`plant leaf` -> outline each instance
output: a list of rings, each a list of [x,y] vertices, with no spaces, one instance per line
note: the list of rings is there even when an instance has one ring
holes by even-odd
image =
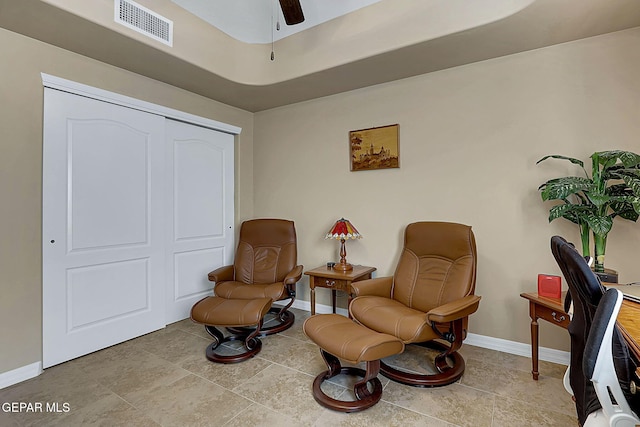
[[[585,219],[589,225],[589,228],[596,234],[600,236],[606,236],[612,228],[613,223],[613,219],[608,216],[600,216],[593,214],[587,214]]]
[[[611,201],[611,197],[605,194],[594,194],[588,193],[587,196],[592,203],[598,208],[599,208],[607,204]]]
[[[638,178],[633,177],[631,176],[625,175],[621,177],[624,182],[632,191],[636,196],[640,196],[640,179]]]
[[[602,179],[606,181],[612,179],[621,179],[621,174],[625,169],[624,165],[620,164],[616,164],[605,168],[602,170],[601,175]]]
[[[611,164],[615,164],[619,160],[627,168],[639,165],[640,163],[640,155],[632,152],[620,150],[612,150],[610,151],[606,151],[595,153],[599,156],[600,164],[604,165],[613,161],[615,161]]]
[[[633,193],[626,185],[622,184],[619,186],[612,186],[607,189],[607,193],[611,198],[611,207],[614,212],[621,208],[621,203],[630,203],[630,198],[634,197]]]
[[[632,205],[636,213],[640,214],[640,197],[634,197],[631,202]]]
[[[570,195],[578,193],[582,191],[586,192],[592,188],[592,181],[586,178],[578,177],[564,177],[550,180],[543,184],[544,188],[542,189],[541,194],[543,200],[554,200],[565,199]]]
[[[550,222],[558,218],[564,218],[574,223],[579,225],[587,223],[586,218],[588,214],[594,213],[594,207],[590,205],[571,204],[567,199],[564,204],[556,205],[550,208],[549,221]]]
[[[584,168],[584,164],[581,160],[573,158],[560,155],[547,155],[536,162],[536,164],[538,164],[550,158],[558,159],[567,160],[574,164],[576,164]]]
[[[575,205],[568,204],[562,204],[554,206],[549,210],[549,223],[558,218],[564,218],[574,223],[579,224],[578,218],[574,211]]]
[[[634,206],[630,203],[626,203],[614,208],[614,210],[618,216],[624,219],[636,222],[640,216],[640,214],[635,210]]]
[[[600,165],[602,166],[602,170],[603,172],[615,166],[618,160],[617,156],[613,155],[607,155],[614,152],[596,152],[591,157],[593,161],[593,166]]]

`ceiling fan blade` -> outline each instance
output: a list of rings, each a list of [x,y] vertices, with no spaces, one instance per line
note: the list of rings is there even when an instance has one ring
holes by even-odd
[[[301,23],[305,20],[301,5],[299,0],[279,0],[282,11],[287,25],[293,25]]]

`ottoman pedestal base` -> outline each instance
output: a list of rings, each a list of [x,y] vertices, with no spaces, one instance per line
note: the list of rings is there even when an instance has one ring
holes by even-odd
[[[267,316],[267,323],[276,323],[270,326],[263,326],[260,330],[258,337],[262,338],[263,337],[281,332],[290,328],[295,323],[295,317],[294,313],[288,310],[291,303],[283,308],[273,307],[267,312],[272,316]],[[226,327],[227,330],[235,334],[248,334],[254,331],[252,328],[242,327]]]
[[[380,359],[395,354],[401,353],[404,349],[404,344],[397,338],[390,335],[378,333],[355,323],[346,317],[335,314],[322,314],[312,316],[305,321],[303,328],[306,335],[320,347],[322,356],[328,366],[328,370],[318,375],[313,382],[313,396],[318,403],[330,409],[343,412],[355,412],[364,410],[373,406],[382,398],[382,385],[377,376],[380,370]],[[356,401],[343,401],[331,398],[321,390],[322,382],[341,374],[358,376],[362,378],[354,386],[353,390]],[[352,363],[366,362],[366,370],[353,367],[342,367],[339,358]]]
[[[383,387],[380,381],[377,377],[380,367],[380,361],[378,360],[365,362],[367,363],[366,371],[362,369],[354,367],[342,367],[338,358],[327,352],[321,349],[321,354],[330,369],[318,375],[313,382],[313,391],[314,399],[320,404],[328,408],[347,413],[361,411],[374,405],[381,399]],[[324,393],[321,389],[321,385],[324,381],[341,374],[363,377],[354,386],[354,393],[356,397],[357,401],[343,401],[331,398]],[[368,385],[369,383],[372,388],[370,391]]]
[[[258,337],[261,332],[264,316],[270,309],[272,302],[271,298],[262,298],[246,300],[238,299],[227,299],[210,295],[199,301],[191,308],[191,319],[195,322],[204,324],[208,333],[214,338],[214,342],[206,348],[206,358],[217,363],[237,363],[248,359],[256,355],[261,350],[262,344]],[[233,341],[242,341],[245,351],[238,354],[224,355],[217,350],[221,345]],[[255,325],[255,329],[251,329],[246,333],[234,334],[226,337],[216,326],[236,328],[250,326]]]
[[[207,346],[205,354],[208,360],[218,363],[228,364],[241,362],[255,356],[261,351],[262,343],[258,336],[262,322],[260,322],[252,333],[248,335],[244,334],[233,334],[225,337],[222,332],[213,326],[205,325],[206,331],[214,338],[214,342]],[[215,351],[219,346],[225,343],[229,343],[234,341],[242,341],[246,351],[238,354],[228,355],[223,355]]]

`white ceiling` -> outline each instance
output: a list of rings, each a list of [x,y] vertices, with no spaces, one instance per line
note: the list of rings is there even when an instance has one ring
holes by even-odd
[[[305,18],[303,23],[292,26],[286,25],[280,8],[278,0],[170,0],[174,3],[207,22],[234,38],[245,43],[269,43],[273,40],[278,40],[375,3],[382,0],[300,0]],[[276,23],[279,19],[280,25],[280,30],[276,31]]]

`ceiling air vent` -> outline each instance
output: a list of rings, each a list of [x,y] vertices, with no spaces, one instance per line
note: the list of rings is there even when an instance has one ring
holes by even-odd
[[[127,27],[154,39],[172,47],[173,35],[173,22],[158,14],[130,0],[114,0],[115,9],[114,16],[115,21]]]

